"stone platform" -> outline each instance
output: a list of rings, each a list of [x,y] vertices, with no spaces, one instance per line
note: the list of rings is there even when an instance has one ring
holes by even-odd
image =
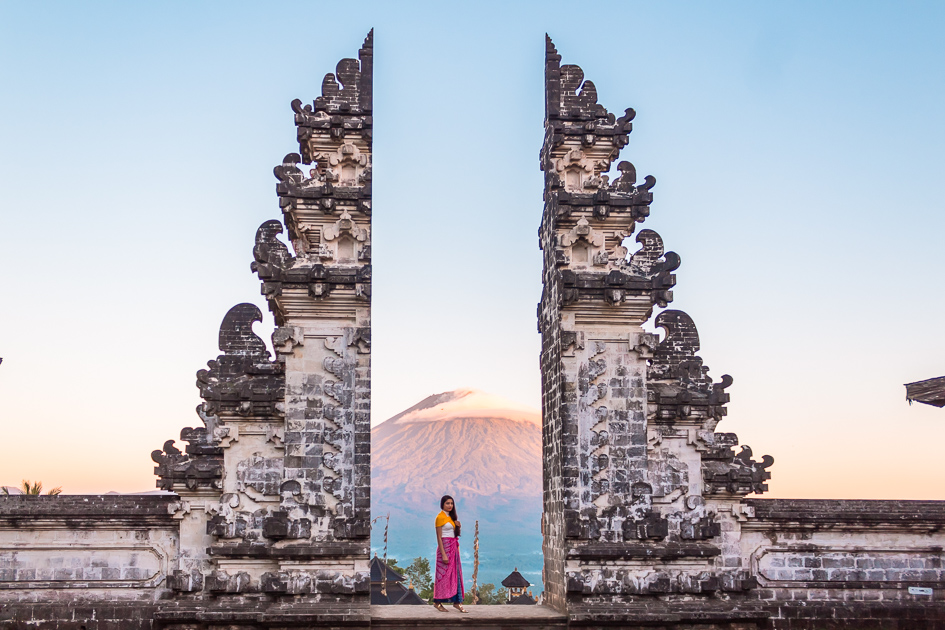
[[[562,630],[568,627],[567,616],[545,606],[535,605],[524,606],[492,605],[467,606],[468,614],[461,614],[450,606],[447,613],[440,612],[431,606],[371,606],[371,627],[389,630],[413,628],[434,628],[441,629],[461,628],[465,630],[512,630],[520,628],[527,628],[535,630]]]

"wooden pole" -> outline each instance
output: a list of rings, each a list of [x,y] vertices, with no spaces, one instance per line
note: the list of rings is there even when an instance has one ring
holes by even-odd
[[[384,566],[382,580],[382,593],[386,598],[387,594],[386,588],[387,584],[386,576],[387,570],[388,544],[388,538],[390,514],[389,511],[386,516],[386,520],[384,534],[384,545],[383,560]]]
[[[473,599],[472,604],[479,604],[479,599],[477,581],[479,565],[479,524],[477,519],[475,523],[474,545],[473,543],[474,553],[474,569],[472,578],[473,584],[472,590],[473,594]]]
[[[384,541],[383,558],[381,570],[381,594],[386,597],[388,592],[386,591],[387,581],[386,577],[387,571],[388,538],[390,514],[389,511],[386,516],[381,516],[377,517],[371,521],[372,528],[376,522],[382,518],[386,519],[384,534]]]

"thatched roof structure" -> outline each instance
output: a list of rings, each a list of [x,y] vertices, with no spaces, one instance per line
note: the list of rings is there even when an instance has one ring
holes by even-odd
[[[910,404],[914,401],[935,406],[940,408],[945,406],[945,377],[939,377],[906,384],[906,396]]]

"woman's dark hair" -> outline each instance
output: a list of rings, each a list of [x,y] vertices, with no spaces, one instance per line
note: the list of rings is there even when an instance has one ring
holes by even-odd
[[[444,495],[440,500],[440,504],[441,510],[445,511],[444,506],[447,500],[453,500],[453,509],[447,513],[454,522],[455,526],[454,535],[459,538],[461,526],[455,523],[458,519],[456,508],[456,503],[452,496],[448,495]]]

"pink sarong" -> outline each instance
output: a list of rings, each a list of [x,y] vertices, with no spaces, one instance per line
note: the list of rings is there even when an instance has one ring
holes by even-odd
[[[448,561],[444,563],[438,548],[436,552],[436,558],[434,592],[434,600],[448,600],[458,596],[460,601],[464,595],[464,591],[458,539],[454,538],[443,538],[442,543],[447,555]]]

